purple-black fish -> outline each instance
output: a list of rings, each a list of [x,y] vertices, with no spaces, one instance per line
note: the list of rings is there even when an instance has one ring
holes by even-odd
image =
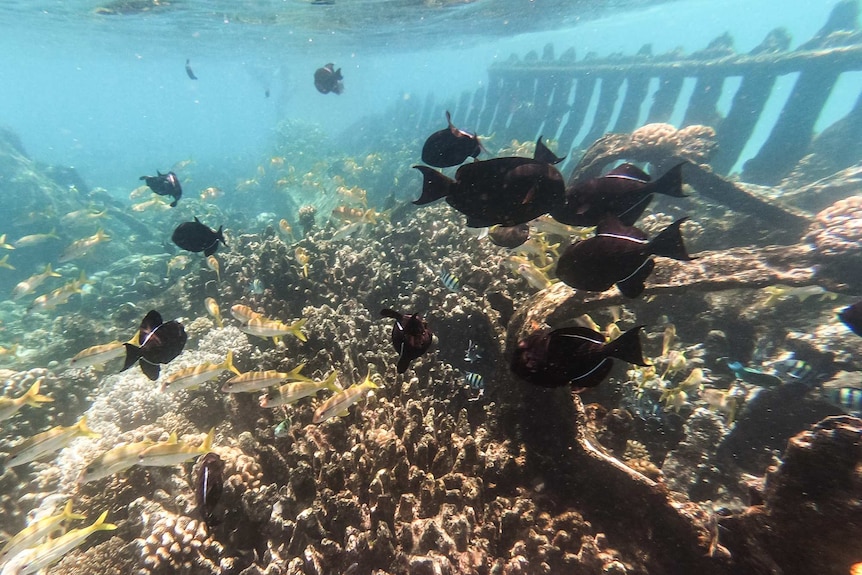
[[[169,205],[174,208],[182,195],[182,189],[179,181],[175,173],[171,171],[166,174],[162,174],[157,170],[157,176],[142,176],[138,179],[145,181],[146,185],[156,194],[164,196],[172,196],[175,200]]]
[[[215,515],[216,507],[224,489],[224,482],[223,473],[225,466],[219,455],[213,452],[209,452],[202,457],[197,476],[195,493],[198,510],[202,518],[210,529],[220,523]]]
[[[314,84],[317,90],[323,94],[327,94],[331,92],[337,94],[341,94],[344,88],[343,83],[343,79],[340,68],[335,71],[333,63],[328,63],[323,67],[316,70],[314,74]]]
[[[588,180],[566,191],[566,197],[564,202],[550,211],[550,215],[556,220],[564,224],[580,226],[595,226],[604,217],[609,214],[616,216],[624,224],[630,226],[634,224],[646,208],[654,194],[662,194],[674,197],[687,197],[682,191],[682,164],[673,167],[657,180],[651,181],[650,176],[634,165],[626,163],[619,166],[603,176]]]
[[[175,230],[172,235],[172,240],[176,245],[182,249],[193,252],[203,252],[205,256],[209,256],[215,253],[218,249],[220,242],[227,247],[223,233],[223,228],[221,225],[217,231],[201,223],[196,216],[193,221],[181,223]]]
[[[488,233],[489,239],[497,246],[513,249],[522,245],[529,239],[530,232],[528,224],[519,224],[514,226],[495,226],[490,229]]]
[[[429,348],[433,339],[433,333],[429,328],[427,322],[418,314],[402,314],[391,309],[387,308],[380,311],[381,316],[391,318],[395,320],[392,330],[392,342],[395,349],[399,354],[397,365],[397,373],[404,373],[407,369],[410,362],[424,354]]]
[[[605,291],[615,284],[625,297],[634,298],[643,293],[645,280],[652,272],[655,264],[651,256],[656,255],[686,261],[693,259],[686,251],[680,231],[680,226],[687,218],[679,219],[667,227],[652,240],[648,240],[644,232],[633,226],[626,226],[613,216],[608,216],[598,224],[594,237],[574,243],[566,248],[558,260],[556,274],[559,279],[571,287],[587,291]]]
[[[428,137],[423,146],[421,157],[426,164],[439,168],[449,167],[461,164],[469,157],[477,158],[483,148],[478,138],[475,134],[459,129],[452,124],[450,112],[446,110],[446,116],[448,127],[434,133]]]
[[[178,356],[182,351],[187,340],[187,336],[182,324],[175,320],[163,322],[160,314],[155,310],[151,310],[142,321],[140,327],[137,339],[138,345],[129,342],[125,343],[126,353],[125,363],[120,372],[124,371],[139,362],[142,371],[149,379],[154,381],[158,378],[160,371],[160,364],[167,364]]]
[[[467,227],[488,227],[494,225],[512,226],[528,222],[548,212],[563,201],[565,190],[564,178],[552,164],[561,161],[544,145],[539,137],[534,158],[512,157],[496,158],[462,165],[457,171],[454,180],[427,166],[420,165],[412,166],[423,173],[423,187],[421,197],[412,203],[416,205],[424,205],[443,198],[454,208],[467,216]]]
[[[641,366],[647,365],[642,354],[639,333],[643,326],[637,326],[625,332],[616,339],[606,343],[604,335],[588,328],[575,326],[553,330],[546,328],[537,330],[519,342],[511,363],[511,371],[531,384],[546,387],[559,387],[569,385],[576,391],[599,385],[608,375],[613,365],[612,357]]]
[[[862,301],[860,301],[843,309],[838,315],[840,320],[851,330],[857,335],[862,336]]]

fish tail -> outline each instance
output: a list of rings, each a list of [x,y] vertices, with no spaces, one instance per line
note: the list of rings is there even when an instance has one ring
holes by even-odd
[[[94,431],[87,426],[86,415],[84,415],[76,425],[77,429],[79,435],[93,438],[97,438],[102,437],[100,433]]]
[[[640,325],[630,329],[625,332],[616,339],[604,346],[604,350],[607,356],[617,358],[632,364],[644,366],[648,365],[643,356],[640,339],[640,332],[644,326]]]
[[[225,362],[225,367],[229,370],[237,375],[241,375],[241,372],[235,366],[233,362],[233,350],[228,350]]]
[[[108,510],[105,510],[93,524],[87,529],[91,532],[101,531],[108,530],[113,530],[117,529],[117,525],[110,523],[105,523],[105,520],[108,514]]]
[[[331,374],[324,380],[324,387],[330,390],[335,393],[339,393],[344,390],[337,382],[337,371],[333,370]]]
[[[307,381],[311,379],[301,374],[301,370],[305,367],[306,363],[302,363],[290,371],[288,375],[295,379]]]
[[[52,270],[51,263],[48,263],[45,268],[44,272],[42,273],[47,277],[61,277],[61,274],[58,273]]]
[[[227,247],[228,247],[225,240],[223,233],[223,226],[224,225],[220,226],[216,234],[217,239],[221,241],[221,243]]]
[[[307,337],[301,330],[301,329],[307,321],[307,318],[303,318],[298,320],[289,326],[291,334],[298,338],[300,341],[305,342],[307,341]]]
[[[53,402],[54,398],[39,394],[40,387],[43,380],[40,377],[22,397],[23,404],[29,405],[34,407],[38,407],[40,403],[49,402]]]
[[[689,218],[684,216],[668,226],[652,240],[648,244],[648,253],[683,261],[688,261],[694,259],[688,254],[684,244],[680,229],[681,224]]]
[[[447,196],[450,192],[454,180],[439,172],[429,167],[415,164],[414,168],[420,170],[423,176],[423,184],[422,193],[419,199],[413,201],[413,205],[424,205],[435,201]]]
[[[211,450],[215,435],[215,427],[212,427],[209,431],[201,446],[200,451],[204,453],[208,452]]]
[[[141,348],[134,344],[127,341],[124,345],[126,349],[126,355],[124,365],[120,372],[124,371],[128,369],[138,361],[142,357],[141,352]]]
[[[64,520],[77,520],[84,519],[87,517],[85,515],[77,514],[73,513],[73,500],[69,499],[65,505],[63,510],[61,514]]]
[[[682,166],[686,163],[684,162],[675,166],[669,170],[657,180],[648,185],[651,192],[675,197],[687,197],[682,190]]]

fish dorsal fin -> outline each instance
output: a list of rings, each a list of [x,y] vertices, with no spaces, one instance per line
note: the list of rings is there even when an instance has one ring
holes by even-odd
[[[537,141],[534,155],[534,159],[537,161],[549,164],[556,164],[562,162],[565,158],[558,157],[543,143],[541,134]]]
[[[628,163],[624,163],[608,172],[607,176],[618,176],[640,181],[645,183],[650,181],[651,179],[649,175],[635,165]]]
[[[177,444],[178,442],[178,437],[176,431],[175,431],[170,434],[170,435],[166,443],[169,444]]]
[[[194,216],[194,219],[195,223],[203,225],[200,221],[197,216]]]
[[[380,311],[380,316],[391,318],[396,320],[400,322],[403,315],[389,308],[385,308]]]
[[[569,327],[560,328],[551,332],[556,336],[582,340],[600,344],[605,344],[605,337],[600,333],[588,328],[580,326],[571,326]]]
[[[643,231],[636,227],[632,226],[627,226],[620,221],[615,215],[607,215],[597,224],[595,232],[596,236],[605,235],[610,235],[628,238],[638,241],[647,240],[647,236]]]
[[[151,310],[146,315],[142,321],[140,327],[140,333],[144,335],[143,339],[146,340],[146,335],[152,332],[157,327],[163,323],[162,317],[157,310]]]

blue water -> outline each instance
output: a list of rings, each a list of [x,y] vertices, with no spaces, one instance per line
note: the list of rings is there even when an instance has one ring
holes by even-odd
[[[19,133],[30,156],[48,163],[75,166],[91,186],[102,186],[123,196],[136,185],[137,177],[191,158],[210,184],[226,187],[254,168],[272,145],[272,128],[280,119],[297,118],[317,124],[333,135],[366,114],[379,112],[400,98],[423,98],[432,91],[440,101],[484,84],[488,65],[554,42],[558,55],[572,45],[581,57],[588,52],[634,54],[644,43],[652,43],[655,55],[681,46],[687,52],[702,49],[710,39],[730,30],[738,53],[750,51],[772,28],[785,27],[797,44],[810,38],[825,21],[833,2],[767,1],[697,2],[675,2],[628,12],[619,9],[562,29],[553,29],[555,21],[569,22],[578,15],[547,19],[548,31],[505,35],[506,28],[519,29],[518,19],[561,8],[535,0],[510,20],[485,16],[465,27],[472,14],[466,8],[398,13],[399,21],[385,21],[366,44],[361,30],[327,29],[325,22],[310,26],[262,26],[219,17],[171,24],[175,16],[95,16],[90,9],[66,7],[68,15],[46,15],[37,8],[46,3],[13,5],[0,12],[3,32],[0,42],[0,123]],[[314,69],[331,61],[342,67],[347,91],[339,97],[317,94],[311,80]],[[838,88],[818,126],[823,127],[846,113],[856,93],[843,100]],[[751,142],[762,141],[793,81],[779,84],[761,130]],[[250,8],[289,21],[297,4],[250,4]],[[208,2],[186,3],[178,17],[189,18],[188,11],[212,16]],[[189,80],[182,65],[189,57],[199,80]],[[370,10],[386,11],[386,5],[368,4]],[[319,8],[336,12],[340,5]]]

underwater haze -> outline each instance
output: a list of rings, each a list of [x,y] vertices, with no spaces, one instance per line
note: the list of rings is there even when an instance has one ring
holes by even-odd
[[[862,575],[862,36],[859,0],[614,0],[7,0],[0,3],[0,446],[0,575],[690,575]]]

